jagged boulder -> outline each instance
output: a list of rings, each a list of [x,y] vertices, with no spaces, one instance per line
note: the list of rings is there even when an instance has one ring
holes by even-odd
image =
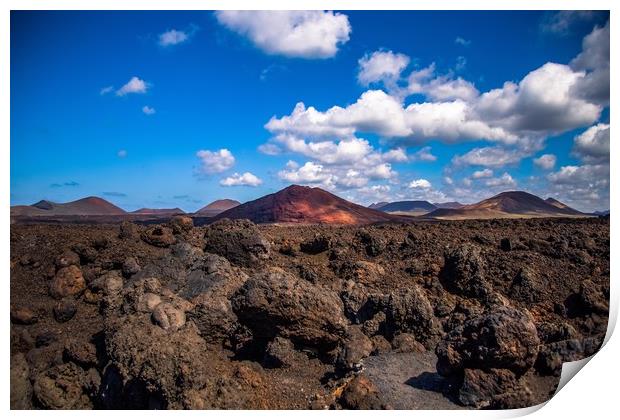
[[[311,346],[325,351],[333,349],[344,335],[347,327],[347,322],[343,312],[343,305],[337,294],[323,287],[309,283],[279,268],[269,268],[250,277],[232,299],[232,307],[240,321],[251,329],[255,337],[270,340],[277,336],[288,338],[295,343]]]
[[[465,243],[453,248],[448,248],[444,253],[445,265],[442,272],[442,277],[444,284],[448,290],[467,297],[482,297],[486,295],[491,287],[490,283],[485,276],[486,266],[485,262],[478,247],[469,243]]]
[[[270,254],[271,246],[269,242],[261,233],[257,226],[248,220],[239,220],[221,219],[208,226],[206,229],[204,238],[205,242],[205,251],[220,255],[226,258],[233,263],[242,266],[249,266],[267,258]]]
[[[436,351],[438,359],[437,370],[442,376],[459,376],[465,368],[483,369],[508,369],[518,374],[522,374],[532,367],[536,359],[538,352],[539,340],[536,328],[529,314],[510,307],[502,307],[469,320],[462,325],[450,331],[438,345]]]

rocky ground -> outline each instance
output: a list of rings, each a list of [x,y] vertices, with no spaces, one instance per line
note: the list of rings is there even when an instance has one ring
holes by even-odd
[[[163,225],[11,225],[11,407],[59,409],[117,408],[291,408],[336,409],[517,408],[544,402],[554,393],[563,361],[577,360],[596,352],[603,340],[607,323],[609,292],[609,219],[559,219],[426,222],[359,227],[255,225],[246,221],[221,220],[209,226],[194,227],[191,218],[180,216]]]

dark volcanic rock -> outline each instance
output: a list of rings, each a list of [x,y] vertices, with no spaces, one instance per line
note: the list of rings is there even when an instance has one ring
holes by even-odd
[[[504,369],[491,369],[487,371],[479,369],[465,369],[464,374],[463,382],[458,394],[459,401],[465,405],[480,408],[507,409],[528,407],[527,406],[532,405],[532,394],[528,387],[510,370]]]
[[[66,250],[60,255],[55,259],[55,264],[57,268],[67,267],[72,265],[79,266],[80,264],[80,256],[76,253],[70,250]]]
[[[59,322],[62,323],[66,322],[72,319],[75,315],[77,311],[77,306],[75,301],[70,299],[65,299],[55,305],[53,309],[54,318]]]
[[[86,287],[85,281],[81,271],[77,266],[72,265],[70,266],[61,268],[57,272],[51,283],[49,288],[51,296],[58,299],[69,296],[81,293]]]
[[[127,239],[136,240],[140,238],[140,232],[139,228],[136,224],[126,221],[121,223],[119,231],[119,238],[127,240]]]
[[[11,322],[17,324],[26,325],[30,325],[36,323],[38,319],[37,314],[30,308],[26,306],[16,305],[11,306],[10,315]]]
[[[436,353],[438,357],[437,370],[442,376],[451,376],[461,374],[465,368],[484,369],[508,369],[518,374],[522,374],[534,365],[538,352],[539,340],[535,326],[530,316],[516,309],[508,307],[501,307],[491,312],[469,320],[462,325],[450,331],[447,335],[437,346]]]
[[[295,343],[311,346],[324,351],[332,350],[344,335],[347,325],[340,299],[334,292],[317,285],[313,285],[289,273],[277,268],[270,268],[249,278],[242,288],[233,297],[232,306],[240,321],[251,329],[255,338],[270,340],[277,336],[288,338]]]
[[[442,276],[447,289],[468,297],[481,297],[487,294],[490,288],[490,284],[485,276],[486,267],[479,248],[474,245],[468,244],[462,244],[455,248],[449,249],[444,254],[445,264]]]
[[[162,226],[155,226],[150,228],[149,228],[142,234],[142,238],[145,242],[154,246],[161,247],[168,247],[176,242],[176,238],[174,237],[172,229]]]
[[[174,234],[179,234],[190,231],[194,226],[192,217],[181,215],[177,215],[172,218],[169,223],[173,230]]]
[[[348,370],[360,370],[362,367],[361,361],[372,353],[374,347],[372,342],[361,330],[359,326],[352,326],[348,329],[346,337],[338,356],[337,364],[341,369]]]
[[[600,336],[588,337],[584,339],[568,339],[547,344],[541,346],[536,362],[535,366],[538,372],[548,375],[560,375],[563,363],[579,360],[590,356],[596,352],[601,347],[604,336]]]
[[[248,220],[237,220],[221,219],[208,226],[206,229],[204,238],[205,242],[205,251],[223,256],[233,263],[244,266],[249,266],[267,258],[270,253],[270,243],[265,239],[256,225]]]
[[[61,365],[55,366],[40,374],[36,378],[33,386],[35,399],[42,408],[51,409],[85,409],[94,408],[88,393],[94,393],[99,384],[100,379],[96,371],[92,370],[87,373],[75,364],[71,363],[67,363]]]
[[[530,304],[538,302],[541,298],[544,290],[544,286],[539,274],[534,271],[530,268],[525,267],[521,269],[513,281],[510,293],[511,297],[519,301]]]
[[[376,257],[383,253],[386,247],[385,241],[378,236],[369,232],[369,231],[362,229],[356,234],[359,240],[363,246],[365,251],[368,256],[372,257]]]
[[[139,272],[141,268],[136,259],[137,258],[131,257],[129,257],[124,260],[122,267],[122,272],[125,277],[130,277],[135,274]]]
[[[432,346],[441,332],[441,328],[439,323],[435,317],[433,309],[425,293],[421,287],[415,285],[407,289],[402,289],[390,294],[387,305],[386,314],[386,324],[389,334],[393,336],[399,333],[413,333],[417,340],[428,346]]]
[[[292,342],[281,337],[276,337],[267,345],[263,361],[263,365],[269,368],[287,368],[295,365],[302,358],[307,357],[301,353],[296,351]]]
[[[315,235],[313,238],[301,243],[300,248],[301,252],[314,255],[327,251],[330,247],[330,240],[328,237],[321,235]]]
[[[11,357],[10,362],[10,410],[23,410],[32,408],[31,397],[32,399],[32,387],[29,379],[30,369],[26,359],[23,353],[17,353]]]
[[[367,376],[362,374],[355,377],[346,387],[342,393],[339,402],[343,408],[347,409],[368,410],[385,408],[380,398],[378,389]]]

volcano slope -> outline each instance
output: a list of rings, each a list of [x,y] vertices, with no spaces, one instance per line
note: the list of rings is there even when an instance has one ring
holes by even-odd
[[[550,219],[424,222],[362,226],[297,225],[293,226],[257,225],[245,220],[220,220],[208,226],[194,227],[189,216],[177,216],[165,225],[90,225],[16,224],[11,226],[11,340],[11,408],[59,409],[118,408],[358,409],[403,408],[510,408],[533,405],[549,399],[556,389],[563,362],[590,356],[601,346],[607,325],[609,290],[609,219]]]

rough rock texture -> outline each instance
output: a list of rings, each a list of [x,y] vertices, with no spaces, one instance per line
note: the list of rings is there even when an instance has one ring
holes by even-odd
[[[389,333],[393,336],[399,333],[405,333],[409,332],[414,334],[418,341],[430,346],[434,345],[441,332],[441,328],[434,315],[433,309],[425,293],[422,288],[415,286],[409,289],[401,289],[391,294],[388,299],[386,315],[386,323]]]
[[[510,307],[501,307],[493,311],[467,321],[461,326],[449,332],[445,338],[437,345],[436,352],[438,358],[437,369],[439,373],[445,376],[451,376],[463,372],[464,368],[497,369],[509,369],[520,375],[533,366],[538,353],[539,340],[536,329],[531,317],[526,313]]]
[[[142,239],[147,243],[154,246],[161,247],[168,247],[176,242],[176,238],[174,237],[172,229],[167,227],[161,226],[156,226],[147,229],[142,235]]]
[[[50,291],[50,295],[58,299],[68,296],[76,295],[82,292],[87,287],[81,271],[76,265],[71,265],[59,269],[51,282],[49,290]]]
[[[248,266],[257,262],[265,259],[269,256],[271,247],[270,243],[265,239],[256,225],[248,220],[235,220],[223,219],[217,221],[209,226],[206,231],[204,236],[205,244],[205,251],[220,255],[226,258],[233,263],[242,266]]]
[[[30,369],[27,361],[23,353],[18,353],[11,357],[10,364],[10,410],[22,410],[32,408],[32,386],[29,379]]]
[[[480,297],[486,294],[490,286],[486,278],[486,265],[478,247],[471,244],[464,244],[457,247],[447,250],[444,255],[445,263],[443,276],[446,287],[451,291],[470,297]]]
[[[344,335],[347,327],[347,323],[343,311],[342,303],[335,293],[323,287],[313,285],[283,270],[272,268],[250,277],[241,289],[233,296],[232,305],[234,311],[241,322],[252,330],[254,337],[269,340],[277,336],[285,337],[298,344],[312,346],[325,351],[333,349]]]
[[[359,375],[354,378],[346,387],[342,393],[339,402],[343,408],[364,410],[379,409],[385,408],[380,398],[377,387],[364,375]]]
[[[361,227],[322,225],[256,225],[238,220],[202,226],[209,219],[196,217],[194,227],[174,227],[169,217],[137,223],[109,224],[11,224],[10,305],[11,405],[27,408],[230,408],[279,409],[336,408],[513,408],[544,402],[553,395],[563,362],[588,357],[600,348],[607,325],[609,294],[609,220],[596,218],[421,222],[378,224]],[[58,278],[79,269],[85,283],[68,296],[52,298],[50,285]],[[169,246],[152,246],[142,236],[160,227],[168,229]],[[69,321],[57,322],[54,308],[71,301],[77,309]],[[300,252],[301,244],[311,244],[320,237],[319,252]],[[510,249],[500,247],[502,238],[509,238]],[[360,375],[366,376],[372,384],[353,380]],[[429,351],[438,341],[437,352]]]
[[[16,305],[11,307],[10,316],[11,322],[16,324],[29,325],[36,323],[38,319],[37,315],[33,309],[26,306]]]

